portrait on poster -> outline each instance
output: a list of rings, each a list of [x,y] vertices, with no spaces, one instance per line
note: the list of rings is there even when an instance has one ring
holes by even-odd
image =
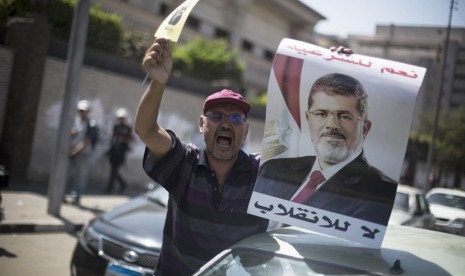
[[[250,213],[288,224],[297,225],[328,234],[377,246],[382,240],[391,212],[404,155],[406,149],[412,116],[417,94],[425,72],[424,68],[366,56],[338,54],[314,45],[285,38],[280,44],[273,63],[269,82],[266,119],[260,167],[252,198],[248,209]]]

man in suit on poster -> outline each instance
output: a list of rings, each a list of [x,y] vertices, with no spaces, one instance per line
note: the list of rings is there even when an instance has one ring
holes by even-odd
[[[313,207],[380,224],[387,225],[396,193],[397,183],[369,164],[364,156],[363,149],[363,142],[371,128],[371,123],[367,118],[367,95],[361,83],[353,77],[337,73],[325,75],[316,80],[310,91],[306,116],[312,143],[317,155],[292,158],[277,158],[266,161],[260,168],[254,191],[307,205]]]

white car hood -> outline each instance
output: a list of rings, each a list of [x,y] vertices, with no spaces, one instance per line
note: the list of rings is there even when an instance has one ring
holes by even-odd
[[[401,225],[402,225],[412,218],[411,217],[408,213],[395,209],[393,209],[388,224]]]
[[[456,208],[446,206],[437,204],[430,204],[430,209],[432,213],[435,217],[442,218],[446,218],[452,220],[456,218],[461,218],[465,219],[465,210],[463,210]]]

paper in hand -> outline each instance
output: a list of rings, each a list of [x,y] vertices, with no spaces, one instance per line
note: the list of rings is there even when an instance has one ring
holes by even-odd
[[[172,12],[165,19],[161,24],[156,31],[154,35],[155,38],[162,37],[166,38],[175,43],[178,41],[179,37],[187,19],[190,13],[199,0],[187,0],[180,5]],[[141,86],[144,86],[148,79],[151,69],[146,74],[145,78],[141,84]]]
[[[164,37],[168,39],[173,42],[177,42],[179,38],[181,32],[190,13],[199,0],[187,0],[180,5],[164,20],[155,33],[153,37]]]

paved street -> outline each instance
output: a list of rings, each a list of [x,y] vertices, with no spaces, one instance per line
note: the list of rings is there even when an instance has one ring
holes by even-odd
[[[69,266],[73,248],[78,238],[66,233],[34,233],[20,234],[8,233],[6,234],[0,234],[0,274],[3,276],[17,276],[36,275],[59,276],[70,275]]]
[[[77,234],[84,224],[97,215],[125,202],[132,197],[128,194],[123,195],[91,194],[84,195],[80,206],[62,203],[60,216],[54,216],[47,213],[48,199],[46,195],[46,186],[25,186],[14,183],[6,190],[2,191],[3,202],[0,208],[1,221],[0,226],[0,276],[27,276],[31,275],[64,276],[70,276],[69,268],[73,249],[77,241]]]

